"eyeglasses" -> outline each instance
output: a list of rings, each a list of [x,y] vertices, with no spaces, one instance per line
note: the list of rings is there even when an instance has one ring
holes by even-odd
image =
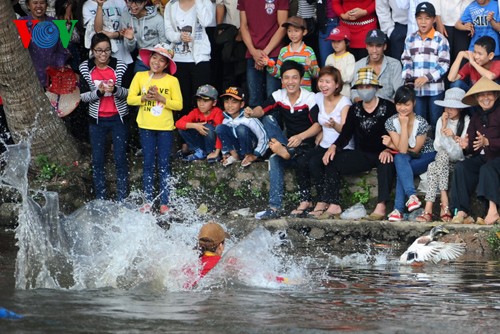
[[[101,54],[105,53],[107,54],[111,53],[112,50],[110,49],[94,49],[94,52],[97,54]]]

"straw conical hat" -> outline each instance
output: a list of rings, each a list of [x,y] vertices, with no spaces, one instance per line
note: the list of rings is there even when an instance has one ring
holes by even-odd
[[[465,95],[461,102],[469,105],[474,106],[478,104],[475,95],[479,93],[491,91],[494,92],[500,92],[500,85],[493,81],[485,77],[483,77],[473,85]]]
[[[80,90],[77,86],[72,93],[58,95],[48,91],[47,90],[46,94],[49,99],[51,104],[54,108],[56,112],[59,117],[64,117],[70,114],[74,110],[75,110],[78,105],[80,101]],[[59,102],[58,100],[59,97]]]

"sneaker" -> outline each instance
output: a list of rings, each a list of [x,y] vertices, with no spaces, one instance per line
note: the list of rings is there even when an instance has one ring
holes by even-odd
[[[195,153],[191,154],[184,158],[183,157],[183,161],[188,162],[190,162],[198,160],[204,160],[206,159],[206,155],[200,150],[196,150]]]
[[[401,213],[396,209],[394,209],[388,216],[388,220],[391,221],[402,221],[403,219],[403,217]]]
[[[421,207],[421,202],[417,196],[415,195],[411,195],[406,203],[406,206],[408,210],[408,212],[411,212]]]
[[[162,215],[167,214],[170,210],[168,206],[166,205],[161,205],[160,208],[160,215]]]
[[[255,215],[255,219],[261,220],[276,219],[281,217],[279,210],[274,210],[270,208],[269,208],[265,210],[257,213]]]
[[[143,213],[150,213],[152,209],[152,205],[150,203],[146,203],[142,205],[139,209],[140,212]]]

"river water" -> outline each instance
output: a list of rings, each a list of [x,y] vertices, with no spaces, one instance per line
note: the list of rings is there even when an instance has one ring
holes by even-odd
[[[19,170],[24,161],[29,161],[29,154],[22,147],[11,155],[23,160],[10,165],[12,172],[0,177],[4,184],[15,187],[24,196],[18,226],[15,232],[0,232],[0,306],[25,316],[19,320],[0,319],[0,333],[284,333],[346,332],[351,333],[498,333],[498,316],[500,309],[500,261],[487,262],[459,260],[453,263],[415,267],[399,266],[398,255],[388,248],[346,255],[331,254],[319,251],[311,254],[287,240],[286,231],[272,233],[260,227],[241,239],[232,236],[227,242],[225,255],[216,268],[192,289],[185,284],[190,278],[188,273],[199,270],[197,256],[194,250],[197,232],[206,219],[193,214],[197,210],[187,202],[176,218],[167,221],[169,228],[160,228],[154,216],[139,213],[133,203],[120,204],[95,200],[66,218],[58,215],[57,193],[40,193],[41,201],[35,201],[28,194],[25,173]],[[287,277],[289,284],[276,283],[275,276]]]

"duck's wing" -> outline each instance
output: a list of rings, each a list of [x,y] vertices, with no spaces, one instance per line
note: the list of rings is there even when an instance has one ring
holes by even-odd
[[[464,254],[465,250],[465,244],[461,243],[447,243],[436,241],[434,241],[419,249],[419,257],[420,259],[424,258],[423,262],[424,261],[430,261],[434,263],[437,263],[443,260],[450,261],[455,259]],[[420,252],[422,250],[422,255]]]

